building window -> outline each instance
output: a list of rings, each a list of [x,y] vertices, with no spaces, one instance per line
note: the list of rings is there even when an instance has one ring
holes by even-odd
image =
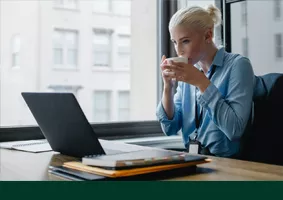
[[[67,9],[78,9],[78,0],[54,0],[54,7],[62,8]]]
[[[274,15],[275,19],[280,19],[281,17],[281,0],[274,0]]]
[[[247,3],[248,2],[245,1],[241,2],[241,18],[242,24],[243,26],[247,26]]]
[[[118,47],[118,56],[119,62],[118,64],[120,68],[130,68],[130,64],[131,46],[131,40],[129,35],[120,35],[119,34],[117,43]]]
[[[129,121],[130,119],[130,92],[128,91],[122,91],[118,93],[119,101],[118,106],[119,104],[118,111],[118,120],[121,121]]]
[[[282,58],[282,34],[276,34],[275,37],[275,52],[276,58]]]
[[[131,14],[131,0],[113,0],[113,13],[119,15],[130,16]]]
[[[106,30],[95,30],[93,36],[93,66],[98,67],[110,67],[111,63],[111,58],[112,50],[111,52],[112,42],[112,31]]]
[[[93,103],[94,101],[93,112],[93,121],[96,122],[109,122],[111,118],[111,112],[110,114],[111,106],[111,92],[109,91],[95,91],[94,94],[94,98]]]
[[[20,65],[20,55],[21,43],[21,39],[19,35],[15,35],[12,39],[12,67],[19,67]]]
[[[93,12],[100,13],[109,13],[112,9],[111,7],[112,3],[111,5],[111,0],[92,0],[93,2]]]
[[[118,15],[129,16],[131,15],[131,0],[93,0],[93,12],[98,13],[113,13]]]
[[[243,51],[242,49],[243,55],[243,56],[248,57],[248,38],[243,38],[242,41],[242,45]]]
[[[54,31],[53,40],[53,63],[55,67],[64,68],[75,68],[77,67],[78,49],[78,33],[75,31],[56,30]]]

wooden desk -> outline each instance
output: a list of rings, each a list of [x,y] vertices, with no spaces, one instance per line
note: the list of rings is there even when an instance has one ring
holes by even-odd
[[[197,166],[197,173],[181,177],[172,178],[168,180],[175,180],[179,181],[190,180],[263,180],[283,180],[283,166],[279,166],[243,161],[231,159],[211,157],[214,160],[210,163]],[[23,181],[42,181],[49,180],[48,169],[48,165],[61,165],[65,161],[71,160],[72,158],[60,155],[54,152],[40,153],[36,154],[10,150],[0,149],[0,180]]]

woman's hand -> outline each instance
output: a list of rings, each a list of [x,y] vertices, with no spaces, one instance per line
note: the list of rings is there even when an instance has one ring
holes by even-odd
[[[166,75],[167,78],[173,80],[171,79],[175,79],[178,81],[186,82],[187,83],[195,86],[199,88],[202,93],[206,90],[210,83],[210,81],[204,74],[191,64],[182,63],[178,62],[170,61],[170,63],[164,63],[162,66],[162,70]]]
[[[163,54],[160,67],[161,69],[162,79],[163,77],[164,88],[168,89],[172,89],[175,83],[176,82],[174,78],[172,80],[172,74],[168,73],[171,71],[168,69],[164,68],[164,66],[168,66],[168,63],[166,59],[166,55],[165,57]]]

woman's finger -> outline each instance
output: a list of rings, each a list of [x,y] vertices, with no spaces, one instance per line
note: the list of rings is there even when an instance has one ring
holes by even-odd
[[[166,57],[167,56],[163,55],[161,61],[161,66],[163,64],[166,59]]]
[[[184,69],[182,68],[180,68],[174,65],[162,64],[164,65],[161,65],[162,70],[165,71],[163,70],[168,70],[178,72],[184,72]]]

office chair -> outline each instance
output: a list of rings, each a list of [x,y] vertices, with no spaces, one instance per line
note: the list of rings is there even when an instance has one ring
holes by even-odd
[[[250,128],[248,132],[243,135],[242,142],[242,146],[240,159],[252,161],[272,164],[283,165],[283,74],[274,73],[270,73],[265,75],[256,77],[253,100],[254,101],[253,116],[252,123]]]

